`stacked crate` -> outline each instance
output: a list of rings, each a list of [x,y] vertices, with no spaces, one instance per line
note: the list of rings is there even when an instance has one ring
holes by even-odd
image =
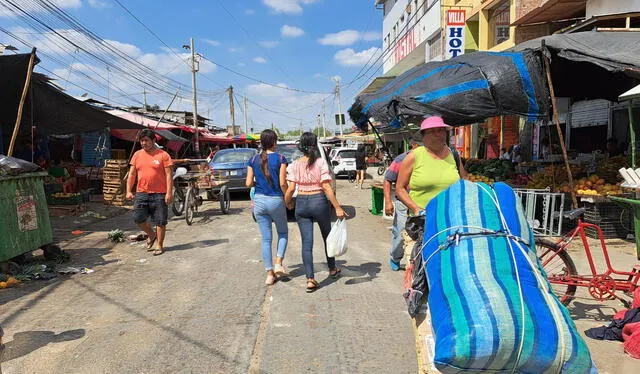
[[[597,225],[601,227],[605,239],[625,239],[629,233],[632,233],[633,225],[632,210],[620,204],[611,202],[597,202],[592,204],[588,203],[584,203],[584,207],[587,208],[584,217],[585,222]],[[588,237],[596,239],[599,238],[597,231],[591,228],[586,228],[585,230]]]
[[[113,159],[105,160],[105,165],[103,169],[103,197],[105,204],[108,204],[120,206],[125,205],[126,183],[126,176],[128,168],[127,160]]]

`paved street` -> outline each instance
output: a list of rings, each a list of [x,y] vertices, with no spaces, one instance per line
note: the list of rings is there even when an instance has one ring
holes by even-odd
[[[290,245],[285,259],[293,277],[270,288],[265,286],[259,249],[259,232],[250,215],[248,196],[234,195],[231,215],[222,216],[217,203],[205,203],[205,214],[190,228],[180,217],[174,217],[169,225],[168,253],[154,258],[138,243],[125,242],[114,246],[106,240],[106,233],[115,228],[134,231],[129,213],[82,228],[86,235],[66,240],[64,246],[72,255],[71,266],[85,266],[94,269],[94,273],[27,283],[19,288],[0,291],[0,323],[4,326],[7,351],[2,368],[4,373],[277,373],[317,372],[322,373],[415,373],[417,369],[414,331],[401,295],[402,273],[390,272],[387,264],[388,222],[369,213],[370,190],[357,190],[345,180],[338,180],[338,196],[352,217],[349,221],[350,247],[348,254],[339,261],[343,276],[335,281],[329,278],[317,231],[315,258],[317,277],[323,287],[312,294],[305,293],[299,233],[295,222],[290,222]],[[640,363],[624,353],[621,343],[586,339],[600,373],[627,373],[640,371]],[[579,290],[578,297],[569,307],[579,331],[606,324],[622,305],[615,301],[600,303],[588,298],[584,290]],[[610,240],[609,249],[614,265],[622,269],[634,262],[633,244]],[[571,250],[578,268],[586,272],[587,264],[579,251]],[[61,238],[70,238],[68,232],[74,229],[59,223],[55,235]]]
[[[345,179],[338,182],[338,196],[353,219],[349,220],[350,248],[348,254],[339,260],[343,276],[335,281],[329,278],[317,231],[315,258],[317,277],[323,287],[312,294],[305,293],[299,233],[295,222],[290,222],[290,244],[285,258],[293,277],[270,288],[264,285],[265,276],[259,250],[259,232],[250,215],[248,196],[235,195],[230,216],[221,215],[218,204],[205,203],[206,214],[190,227],[182,219],[173,218],[169,224],[168,253],[154,258],[139,244],[122,243],[114,246],[105,240],[107,231],[116,228],[133,231],[130,213],[83,228],[87,235],[69,241],[63,246],[72,254],[72,265],[91,267],[94,273],[34,282],[0,293],[0,322],[5,330],[5,341],[8,347],[2,373],[248,373],[297,373],[301,372],[352,373],[415,373],[417,368],[413,328],[400,293],[402,274],[388,271],[386,252],[389,234],[386,222],[368,213],[370,190],[356,190]]]

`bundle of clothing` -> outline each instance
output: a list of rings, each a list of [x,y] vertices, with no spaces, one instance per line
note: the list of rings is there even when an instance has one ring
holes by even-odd
[[[613,320],[609,325],[590,329],[585,331],[586,335],[591,338],[601,340],[612,340],[624,342],[624,349],[627,354],[636,359],[640,359],[640,288],[635,290],[632,304],[630,309],[625,309],[618,312],[614,315]]]

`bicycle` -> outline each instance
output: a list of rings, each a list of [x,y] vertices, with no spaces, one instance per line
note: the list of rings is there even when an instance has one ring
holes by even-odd
[[[558,240],[553,242],[537,236],[535,240],[538,257],[555,294],[564,305],[568,305],[575,297],[577,287],[585,287],[593,298],[599,301],[618,299],[628,308],[632,304],[623,298],[616,292],[621,292],[631,298],[633,293],[639,286],[640,276],[640,264],[634,265],[631,271],[621,271],[613,268],[610,261],[602,230],[599,226],[584,222],[581,217],[587,209],[579,208],[565,213],[563,217],[577,221],[577,226],[564,235]],[[586,254],[591,274],[578,274],[575,264],[567,250],[570,243],[579,236]],[[586,234],[586,229],[596,230],[599,239],[606,265],[606,269],[603,273],[597,271]]]
[[[207,178],[211,176],[209,172],[201,173],[190,173],[183,167],[179,167],[174,174],[174,185],[172,211],[177,217],[185,213],[185,220],[188,225],[192,225],[195,218],[198,214],[198,207],[202,205],[204,200],[200,194],[199,182],[203,177]],[[220,203],[220,207],[223,214],[228,214],[230,209],[230,192],[227,185],[227,181],[212,181],[213,185],[207,189],[208,202],[218,200]],[[217,193],[213,188],[220,187]]]
[[[381,176],[385,173],[386,169],[390,166],[392,161],[390,157],[387,156],[386,155],[382,161],[382,165],[379,166],[377,170],[377,174],[380,176]]]

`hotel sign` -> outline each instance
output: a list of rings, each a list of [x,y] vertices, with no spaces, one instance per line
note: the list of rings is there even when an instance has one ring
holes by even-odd
[[[466,10],[447,10],[446,15],[446,47],[445,58],[448,59],[464,54],[465,46],[465,32]]]

